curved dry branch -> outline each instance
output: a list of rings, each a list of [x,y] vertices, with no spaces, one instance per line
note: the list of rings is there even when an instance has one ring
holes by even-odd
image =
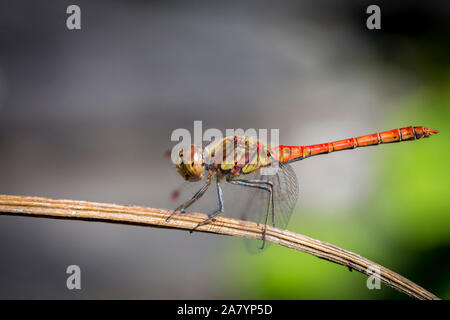
[[[0,214],[69,219],[75,219],[110,222],[190,230],[205,219],[206,215],[199,213],[188,213],[174,215],[169,221],[165,220],[171,212],[170,210],[150,208],[146,207],[109,204],[69,200],[56,200],[47,198],[0,195]],[[439,299],[436,296],[407,279],[384,267],[356,254],[322,241],[286,230],[279,229],[274,227],[267,227],[266,240],[290,248],[310,254],[347,267],[351,270],[355,270],[364,274],[377,278],[386,285],[417,299]],[[198,227],[196,231],[251,238],[260,240],[262,232],[262,226],[252,222],[245,221],[223,217],[218,217],[211,223]]]

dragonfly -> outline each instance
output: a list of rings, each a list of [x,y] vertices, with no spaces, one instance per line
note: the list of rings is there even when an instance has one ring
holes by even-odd
[[[294,162],[306,159],[315,156],[333,152],[383,144],[415,140],[429,137],[439,131],[421,126],[410,126],[337,141],[304,146],[287,146],[283,145],[271,146],[255,138],[244,136],[229,136],[214,142],[210,145],[203,149],[195,145],[182,149],[178,153],[175,165],[178,172],[185,181],[192,182],[204,181],[200,189],[188,200],[180,205],[167,217],[167,221],[175,214],[182,213],[203,196],[213,182],[216,184],[218,203],[217,209],[209,213],[206,219],[199,223],[191,232],[200,226],[210,222],[224,211],[222,183],[226,182],[232,185],[258,190],[258,196],[247,198],[246,212],[263,225],[261,238],[262,242],[260,249],[264,249],[267,227],[269,223],[275,227],[285,229],[289,221],[298,198],[299,190],[297,177],[290,164]]]

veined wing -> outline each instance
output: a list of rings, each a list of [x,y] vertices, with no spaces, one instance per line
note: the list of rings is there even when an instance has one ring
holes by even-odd
[[[267,220],[268,225],[274,226],[283,229],[287,227],[298,198],[299,191],[297,177],[290,165],[281,163],[276,166],[274,175],[266,175],[264,171],[260,170],[250,174],[238,177],[242,180],[252,180],[271,181],[273,185],[273,213],[270,208],[269,216]],[[244,195],[248,197],[246,205],[241,214],[241,219],[255,222],[263,226],[266,222],[268,203],[268,199],[269,193],[265,190],[245,187],[248,192]],[[261,247],[261,241],[253,241],[249,240],[246,245],[251,252],[262,251],[254,249]],[[236,187],[245,188],[242,186],[236,186]],[[269,244],[267,241],[265,247]]]

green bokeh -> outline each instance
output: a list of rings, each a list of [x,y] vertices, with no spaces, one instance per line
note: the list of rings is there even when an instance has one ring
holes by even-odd
[[[397,104],[395,113],[386,115],[386,128],[410,125],[422,125],[439,130],[439,134],[428,139],[405,143],[400,143],[382,146],[388,150],[370,160],[369,166],[377,171],[372,193],[363,204],[352,212],[345,212],[324,218],[319,212],[309,212],[295,213],[289,229],[329,242],[366,257],[401,274],[444,299],[450,299],[450,241],[449,224],[450,220],[449,187],[449,169],[447,160],[450,154],[448,143],[450,136],[450,80],[443,81],[441,77],[439,82],[415,92]],[[408,299],[405,295],[383,285],[381,290],[368,290],[366,286],[367,277],[355,271],[351,272],[342,266],[282,247],[273,245],[262,254],[249,255],[237,241],[233,251],[233,259],[225,253],[218,264],[226,265],[221,272],[229,272],[223,279],[235,279],[223,284],[226,297],[256,299]],[[240,252],[239,259],[235,259],[236,250]]]

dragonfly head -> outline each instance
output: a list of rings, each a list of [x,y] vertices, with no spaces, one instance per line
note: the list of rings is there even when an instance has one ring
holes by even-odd
[[[195,145],[191,145],[188,149],[184,150],[180,150],[176,163],[176,167],[178,172],[185,180],[194,182],[201,180],[203,176],[204,166],[204,161],[202,149]]]

